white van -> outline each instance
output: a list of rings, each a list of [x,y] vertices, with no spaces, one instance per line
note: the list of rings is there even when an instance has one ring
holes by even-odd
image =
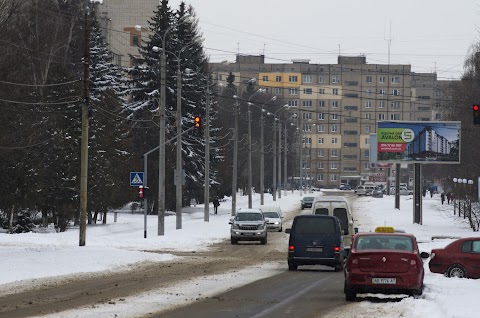
[[[355,193],[360,196],[364,195],[366,196],[371,195],[373,190],[375,190],[376,186],[374,185],[361,185],[356,188]]]
[[[343,235],[343,241],[346,254],[347,256],[349,252],[352,240],[352,238],[358,230],[354,226],[354,222],[349,205],[347,201],[344,197],[340,196],[320,196],[316,197],[312,205],[312,214],[328,215],[332,216],[336,216],[340,221],[341,228]]]

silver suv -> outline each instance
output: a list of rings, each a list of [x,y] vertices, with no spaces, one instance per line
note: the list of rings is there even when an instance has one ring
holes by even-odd
[[[264,217],[261,210],[255,209],[240,209],[234,218],[231,218],[229,224],[231,224],[231,244],[236,244],[240,241],[254,241],[259,240],[264,246],[267,242],[267,225]]]

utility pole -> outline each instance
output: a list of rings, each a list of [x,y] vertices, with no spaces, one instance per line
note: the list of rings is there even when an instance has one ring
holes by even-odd
[[[248,104],[248,208],[251,209],[252,207],[252,152],[251,145],[252,147],[251,134],[251,114],[250,101]]]
[[[159,171],[158,216],[158,235],[164,235],[165,221],[164,223],[165,213],[165,124],[166,84],[166,63],[165,40],[162,43],[163,46],[160,57],[161,72],[160,85],[159,112],[160,127],[159,138]]]
[[[285,137],[284,144],[284,176],[283,180],[284,186],[284,195],[287,196],[287,124],[288,118],[285,122],[284,139]]]
[[[260,205],[264,206],[264,187],[265,189],[264,182],[264,151],[265,153],[264,144],[264,110],[262,106],[261,115],[261,148],[260,169],[260,200]]]
[[[276,122],[277,118],[275,117],[274,116],[273,129],[273,182],[272,189],[273,201],[276,201],[276,194],[277,190],[276,183],[277,185],[276,172],[276,160],[277,162],[276,155]]]
[[[177,101],[176,122],[177,126],[176,155],[176,229],[182,229],[182,182],[183,177],[182,156],[182,112],[181,99],[182,87],[181,78],[180,59],[178,59],[177,66]]]
[[[237,166],[238,144],[238,105],[239,107],[238,99],[238,95],[235,102],[234,119],[234,143],[233,166],[232,189],[232,207],[231,216],[235,216],[236,214],[236,205],[237,183]]]
[[[282,177],[281,173],[282,171],[281,163],[282,143],[281,137],[282,125],[280,119],[279,118],[278,129],[278,174],[278,182],[279,186],[278,191],[278,198],[281,199],[281,195]]]
[[[82,116],[81,150],[81,165],[80,188],[80,221],[79,242],[79,246],[85,246],[86,242],[87,204],[88,162],[88,137],[89,119],[88,115],[89,111],[89,79],[90,45],[90,14],[89,1],[87,0],[86,4],[84,22],[84,46],[83,69],[83,93]]]
[[[303,187],[303,160],[302,162],[303,152],[304,134],[302,124],[302,119],[301,121],[302,115],[300,108],[299,111],[299,131],[300,135],[299,152],[299,176],[300,196],[302,195]]]
[[[210,170],[210,135],[209,131],[210,113],[210,109],[209,105],[210,101],[209,83],[209,79],[207,76],[207,80],[206,95],[205,97],[206,101],[206,115],[204,128],[205,130],[205,171],[204,176],[205,174],[204,181],[204,221],[209,223],[209,201],[210,197],[209,193],[210,187],[210,182],[209,178]]]

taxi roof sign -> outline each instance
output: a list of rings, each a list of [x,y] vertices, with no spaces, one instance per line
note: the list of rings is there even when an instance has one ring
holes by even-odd
[[[376,227],[375,230],[376,233],[394,233],[395,231],[395,229],[393,227],[389,226],[378,226],[380,227]]]

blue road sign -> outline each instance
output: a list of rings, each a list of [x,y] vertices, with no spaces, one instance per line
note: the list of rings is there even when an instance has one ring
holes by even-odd
[[[130,172],[130,185],[133,186],[143,186],[144,182],[144,172]]]

